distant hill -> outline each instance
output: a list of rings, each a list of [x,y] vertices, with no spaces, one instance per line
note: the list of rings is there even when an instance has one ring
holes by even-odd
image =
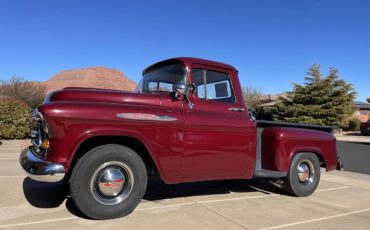
[[[137,84],[133,81],[127,78],[124,73],[116,69],[104,67],[90,67],[88,68],[74,69],[62,71],[41,84],[45,86],[48,92],[49,92],[67,87],[86,87],[95,88],[110,89],[131,91],[134,90]]]

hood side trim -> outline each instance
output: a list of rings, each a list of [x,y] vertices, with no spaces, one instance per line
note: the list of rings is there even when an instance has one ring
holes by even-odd
[[[176,117],[172,117],[164,115],[147,114],[143,113],[122,113],[115,115],[120,118],[132,120],[137,120],[154,121],[176,121],[177,119]]]

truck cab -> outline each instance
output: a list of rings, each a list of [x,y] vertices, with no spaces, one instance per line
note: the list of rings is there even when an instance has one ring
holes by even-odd
[[[177,115],[175,123],[179,124],[178,135],[179,147],[182,148],[180,170],[177,177],[182,182],[216,179],[248,178],[253,177],[255,162],[256,123],[249,118],[247,108],[245,107],[239,82],[236,71],[232,66],[198,59],[182,58],[180,63],[175,59],[158,63],[144,70],[142,79],[137,88],[136,92],[157,93],[162,93],[161,98],[162,105],[164,109],[176,111],[182,115]],[[175,92],[180,88],[187,92]]]

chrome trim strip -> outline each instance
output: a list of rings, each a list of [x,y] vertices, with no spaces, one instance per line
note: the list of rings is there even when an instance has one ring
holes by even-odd
[[[65,174],[65,170],[63,165],[49,162],[41,159],[35,156],[33,152],[29,148],[25,148],[22,152],[19,159],[21,166],[31,179],[38,181],[47,182],[56,182],[60,181],[64,178]]]
[[[145,114],[143,113],[121,113],[116,115],[117,117],[132,120],[136,120],[155,121],[176,121],[177,119],[176,117],[172,117],[164,115]]]
[[[231,111],[236,112],[243,112],[245,109],[241,107],[231,107],[227,110]]]

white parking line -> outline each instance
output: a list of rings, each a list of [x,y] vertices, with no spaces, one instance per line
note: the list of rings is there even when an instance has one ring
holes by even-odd
[[[23,178],[27,176],[25,175],[11,175],[7,176],[0,176],[0,178]]]
[[[191,205],[196,204],[193,202],[189,202],[185,203],[171,205],[168,205],[155,207],[141,208],[134,210],[137,211],[141,211],[152,210],[164,208],[168,208],[177,207]]]
[[[0,225],[0,228],[7,228],[24,226],[36,224],[40,224],[54,222],[70,220],[77,219],[80,217],[75,216],[74,217],[70,217],[57,219],[54,219],[39,221],[28,222],[15,224],[4,225]],[[134,210],[137,211],[142,211],[159,209],[164,208],[169,208],[183,206],[195,204],[194,202],[186,202],[188,203],[176,204],[172,205],[168,205],[156,207],[141,208]]]
[[[240,200],[255,199],[271,197],[282,196],[279,194],[273,194],[269,195],[253,196],[246,197],[242,197],[225,199],[211,200],[205,201],[189,202],[178,204],[159,206],[157,207],[139,208],[134,211],[143,211],[160,209],[178,207],[190,205],[194,205],[198,203],[202,204],[209,203],[225,202],[228,201]],[[68,220],[76,219],[80,218],[76,216],[74,217],[70,217],[57,219],[53,219],[40,221],[29,222],[14,224],[4,225],[0,225],[0,228],[6,228],[23,226],[53,222],[63,221]],[[342,186],[344,187],[330,188],[326,189],[316,190],[316,192],[322,192],[336,190],[350,188],[347,186]],[[281,228],[286,226],[280,225],[282,226],[276,226],[272,228],[265,228],[268,229]],[[359,212],[362,212],[370,210],[370,207],[369,209],[357,211],[358,212],[349,213],[352,214]],[[301,224],[301,222],[298,222],[290,224],[288,226],[297,224]],[[307,221],[310,222],[317,221],[322,219],[324,218],[319,218],[321,219]],[[338,217],[336,216],[332,216],[334,217],[327,217],[330,218],[328,219]],[[345,214],[340,214],[343,215],[350,215],[347,213]],[[339,218],[341,216],[339,215],[338,215]]]
[[[344,213],[336,215],[321,218],[313,219],[305,221],[296,222],[283,225],[276,226],[260,229],[261,230],[265,230],[278,229],[286,227],[308,223],[314,222],[331,219],[340,217],[347,216],[359,213],[367,212],[370,211],[370,208],[366,208],[368,209],[364,209],[351,212]]]
[[[334,188],[322,189],[316,190],[316,192],[320,192],[331,191],[335,190],[346,189],[350,187],[348,186],[343,186],[341,187]]]
[[[17,227],[30,225],[34,224],[38,224],[54,222],[69,220],[76,219],[79,217],[75,216],[74,217],[70,217],[57,219],[52,219],[40,221],[29,222],[14,224],[5,225],[1,225],[0,228],[6,228]]]
[[[202,204],[209,203],[213,203],[229,201],[241,200],[256,199],[262,198],[273,197],[280,196],[280,194],[274,194],[270,195],[266,195],[254,196],[241,197],[233,198],[229,198],[213,200],[201,201],[197,201],[197,202]]]
[[[221,202],[238,200],[242,200],[255,199],[272,197],[281,196],[281,194],[271,193],[270,194],[272,195],[268,195],[250,196],[245,197],[229,198],[222,199],[203,201],[198,201],[198,203],[212,203]],[[321,189],[315,191],[317,192],[323,192],[336,190],[349,188],[349,186],[343,186],[341,187],[331,188],[325,189]],[[263,189],[262,191],[264,191]]]

